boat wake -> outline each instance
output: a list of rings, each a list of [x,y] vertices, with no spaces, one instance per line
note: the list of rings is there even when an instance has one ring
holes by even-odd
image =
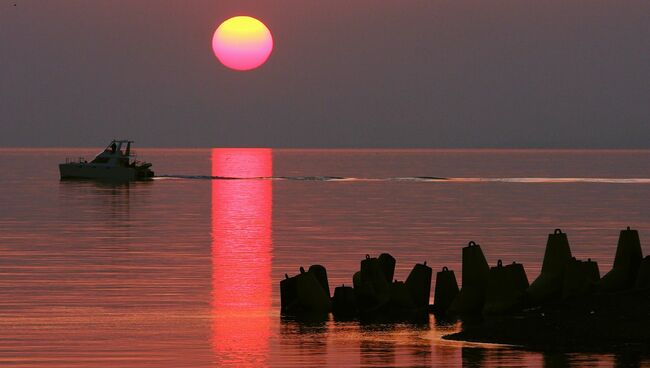
[[[377,178],[364,178],[350,177],[328,176],[294,176],[260,177],[232,177],[201,175],[161,175],[154,178],[156,180],[174,179],[199,180],[261,180],[284,181],[313,181],[336,182],[425,182],[448,183],[542,183],[590,183],[613,184],[650,184],[650,178],[562,178],[540,177],[485,178],[460,177],[456,178],[452,177],[448,178],[427,176],[399,177]]]
[[[450,178],[449,181],[460,182],[492,182],[515,183],[594,183],[617,184],[650,184],[650,178],[556,178],[534,177],[529,177],[525,178]]]

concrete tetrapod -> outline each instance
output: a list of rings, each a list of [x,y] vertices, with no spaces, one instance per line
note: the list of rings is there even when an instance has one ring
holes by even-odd
[[[290,278],[285,273],[285,279],[280,282],[281,292],[281,310],[283,315],[294,316],[318,316],[327,315],[331,308],[331,302],[329,297],[323,289],[313,272],[306,272],[302,266],[299,275]]]
[[[353,280],[355,295],[357,301],[357,305],[361,313],[369,311],[373,311],[381,307],[388,302],[390,298],[389,291],[390,284],[386,279],[379,262],[377,258],[372,258],[367,254],[365,259],[361,261],[361,270],[354,275]]]
[[[535,305],[551,300],[558,299],[562,296],[564,274],[567,264],[571,259],[572,255],[567,237],[560,229],[556,229],[553,233],[548,235],[548,238],[542,268],[540,275],[536,278],[527,290],[527,295],[530,302]]]
[[[330,290],[328,281],[327,272],[325,267],[321,265],[313,265],[309,268],[308,272],[313,273],[316,278],[328,297],[330,297]]]
[[[635,286],[635,288],[639,289],[643,289],[650,288],[650,256],[646,256],[642,261],[640,265]]]
[[[400,281],[395,280],[390,286],[390,303],[391,309],[396,310],[410,309],[414,307],[414,303],[410,292],[405,283]]]
[[[353,288],[348,286],[343,285],[335,288],[334,295],[332,299],[332,310],[334,317],[338,320],[348,320],[356,317],[358,312],[356,302],[355,294]]]
[[[566,267],[561,298],[566,299],[588,295],[594,291],[596,283],[600,280],[600,274],[598,264],[590,259],[586,261],[580,261],[574,257],[567,263]]]
[[[452,303],[448,311],[449,314],[467,315],[470,314],[479,314],[483,307],[485,300],[485,295],[489,271],[489,267],[484,255],[479,245],[471,240],[468,245],[462,249],[462,286],[460,291]]]
[[[296,276],[296,288],[299,302],[303,309],[308,312],[319,313],[328,313],[331,309],[331,303],[330,298],[322,287],[314,273],[310,272],[304,272],[304,270],[301,266],[301,274]]]
[[[290,313],[290,311],[295,310],[298,306],[298,300],[296,282],[296,277],[290,277],[285,272],[285,279],[281,280],[280,284],[281,304],[281,311],[282,315]]]
[[[528,280],[523,265],[514,262],[504,267],[501,260],[498,260],[497,266],[490,269],[489,273],[485,304],[483,308],[483,314],[487,315],[508,313],[520,309],[523,305],[523,300],[525,292],[529,285]]]
[[[459,293],[459,289],[454,271],[447,268],[447,267],[443,267],[442,271],[437,272],[435,289],[434,294],[434,301],[433,310],[436,315],[445,315],[453,301]]]
[[[613,268],[602,278],[598,284],[599,290],[605,292],[612,292],[632,289],[635,285],[639,268],[642,258],[642,254],[638,232],[627,227],[627,229],[620,232]]]
[[[393,280],[396,261],[394,257],[387,253],[381,253],[378,258],[379,266],[387,282],[390,284]]]
[[[416,264],[405,281],[405,285],[410,294],[415,307],[419,309],[427,310],[429,305],[432,276],[432,269],[426,265],[426,261],[422,264]]]

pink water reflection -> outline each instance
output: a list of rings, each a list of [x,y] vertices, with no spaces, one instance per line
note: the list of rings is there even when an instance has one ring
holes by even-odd
[[[268,180],[212,180],[212,259],[213,263],[212,278],[213,291],[212,304],[213,323],[212,330],[212,343],[218,363],[247,367],[266,365],[268,356],[271,325],[272,284],[271,278],[272,236],[272,182]],[[212,176],[245,178],[272,176],[272,153],[270,149],[213,149],[211,153]]]

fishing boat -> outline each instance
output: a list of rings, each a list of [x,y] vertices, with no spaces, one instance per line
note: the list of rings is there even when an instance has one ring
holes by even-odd
[[[66,162],[59,165],[61,179],[88,179],[118,181],[130,181],[151,179],[155,174],[151,169],[152,164],[147,162],[141,162],[136,160],[136,155],[132,152],[131,147],[133,141],[127,140],[112,140],[110,144],[91,161],[89,162],[83,158],[71,159],[66,159]]]

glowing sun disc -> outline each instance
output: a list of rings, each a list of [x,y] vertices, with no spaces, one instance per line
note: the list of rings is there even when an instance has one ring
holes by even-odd
[[[214,33],[212,41],[212,46],[214,54],[224,66],[235,70],[244,71],[254,69],[265,63],[271,54],[273,47],[273,39],[269,29],[260,21],[252,17],[246,16],[236,16],[225,21],[218,27]]]

